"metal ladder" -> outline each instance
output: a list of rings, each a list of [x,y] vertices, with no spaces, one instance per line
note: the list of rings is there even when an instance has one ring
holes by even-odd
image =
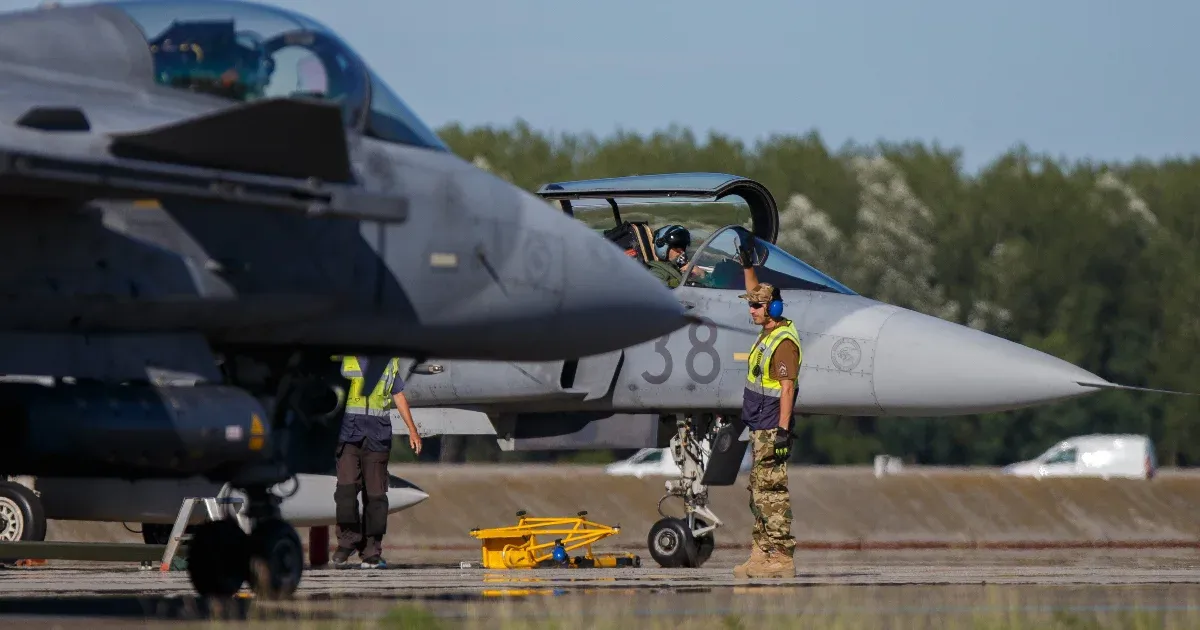
[[[189,497],[184,499],[177,517],[170,534],[160,565],[160,572],[168,572],[180,544],[185,538],[190,539],[190,535],[185,535],[184,532],[191,519],[198,502],[202,502],[206,510],[207,519],[211,522],[222,519],[221,506],[230,505],[239,505],[243,502],[241,498],[225,496],[226,497]],[[250,527],[249,519],[237,512],[236,518],[239,525],[245,532],[249,533]]]

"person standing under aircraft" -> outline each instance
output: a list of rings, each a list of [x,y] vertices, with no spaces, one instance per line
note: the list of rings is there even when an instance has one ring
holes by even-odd
[[[794,577],[794,538],[791,533],[793,517],[788,482],[787,463],[792,442],[791,423],[796,395],[796,386],[801,356],[800,339],[791,321],[783,317],[783,304],[779,290],[767,283],[758,283],[753,264],[753,242],[741,244],[738,253],[744,272],[747,292],[738,296],[747,300],[752,320],[763,327],[749,354],[747,383],[744,392],[742,419],[749,429],[753,461],[749,481],[750,505],[755,521],[751,556],[748,560],[734,569],[735,577]]]
[[[683,279],[681,270],[687,263],[686,249],[691,243],[691,236],[689,231],[681,225],[667,225],[655,231],[653,244],[658,260],[651,261],[646,264],[650,271],[670,288],[674,288],[680,285]]]
[[[336,452],[336,469],[335,508],[338,544],[333,559],[335,566],[346,566],[355,550],[360,554],[363,568],[382,568],[387,565],[382,558],[382,541],[386,531],[388,511],[388,465],[392,439],[392,428],[388,413],[394,405],[408,427],[409,445],[417,455],[421,449],[421,440],[403,392],[405,382],[399,375],[398,358],[391,359],[370,394],[364,395],[364,376],[367,366],[363,357],[342,357],[341,373],[350,380]],[[363,496],[361,518],[358,506],[359,491]]]

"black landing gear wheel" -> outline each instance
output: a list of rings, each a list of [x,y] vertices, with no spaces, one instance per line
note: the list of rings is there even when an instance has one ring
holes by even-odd
[[[187,570],[193,586],[201,597],[230,597],[237,593],[249,577],[249,538],[243,531],[235,519],[228,518],[197,525],[187,548]]]
[[[301,541],[294,527],[285,521],[278,519],[268,519],[260,522],[253,530],[249,538],[250,559],[249,557],[251,586],[260,597],[271,599],[289,598],[299,585],[304,567],[304,556]]]
[[[648,536],[648,546],[651,555],[660,566],[667,568],[697,568],[703,565],[711,556],[715,548],[715,538],[711,530],[698,537],[694,536],[685,519],[668,517],[659,520],[652,527]],[[697,529],[709,526],[704,520],[697,517],[695,521]]]
[[[43,507],[38,496],[31,490],[16,482],[0,481],[0,541],[7,542],[32,541],[39,542],[45,539],[47,523]],[[16,564],[17,560],[12,559],[0,558],[0,565]]]
[[[0,481],[0,541],[10,542],[27,541],[44,541],[47,523],[39,497],[31,490],[16,482]]]

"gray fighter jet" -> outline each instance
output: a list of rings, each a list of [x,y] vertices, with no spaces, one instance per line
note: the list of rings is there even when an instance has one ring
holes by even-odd
[[[540,362],[435,361],[409,380],[406,392],[421,430],[434,434],[496,434],[503,448],[521,450],[671,447],[682,475],[667,483],[667,496],[683,499],[686,519],[662,518],[647,538],[651,554],[663,566],[699,566],[713,550],[713,530],[721,521],[708,509],[706,486],[734,484],[746,446],[740,415],[749,351],[761,329],[752,325],[746,302],[738,297],[746,288],[738,248],[752,249],[757,279],[780,288],[785,310],[801,337],[802,356],[796,413],[866,416],[951,416],[1003,411],[1069,399],[1105,389],[1139,389],[1114,384],[1060,359],[981,331],[865,297],[774,245],[778,234],[778,209],[771,193],[759,183],[736,175],[688,173],[547,184],[537,192],[546,199],[559,200],[566,214],[573,214],[572,200],[607,199],[615,225],[605,233],[619,246],[647,263],[658,258],[649,224],[622,219],[619,200],[672,199],[706,202],[739,197],[749,209],[751,228],[731,224],[713,232],[696,248],[682,270],[684,282],[672,292],[699,320],[653,341],[576,360]]]
[[[198,528],[189,548],[191,579],[202,594],[231,594],[248,579],[264,594],[289,594],[301,576],[301,545],[268,489],[301,473],[328,473],[345,384],[333,355],[440,357],[507,360],[561,360],[617,350],[683,327],[688,315],[668,291],[601,237],[539,199],[455,157],[387,85],[336,35],[307,17],[265,6],[218,0],[97,3],[1,14],[0,23],[0,324],[0,472],[6,475],[135,479],[204,477],[246,491],[248,534],[231,517]],[[7,481],[0,494],[28,518],[37,511],[37,496]],[[386,361],[370,361],[367,378],[377,378]],[[50,378],[51,386],[21,379]]]

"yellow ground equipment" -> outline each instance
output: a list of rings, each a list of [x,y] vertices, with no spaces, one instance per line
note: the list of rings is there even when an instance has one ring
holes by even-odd
[[[592,544],[620,531],[620,526],[610,527],[585,520],[586,511],[580,511],[576,517],[545,518],[531,517],[524,510],[517,512],[518,522],[515,526],[471,530],[470,535],[482,541],[482,565],[488,569],[560,568],[603,568],[640,566],[640,558],[632,553],[594,555],[591,548]],[[585,554],[571,558],[569,552],[581,548],[585,548]],[[548,542],[539,542],[539,537]]]

